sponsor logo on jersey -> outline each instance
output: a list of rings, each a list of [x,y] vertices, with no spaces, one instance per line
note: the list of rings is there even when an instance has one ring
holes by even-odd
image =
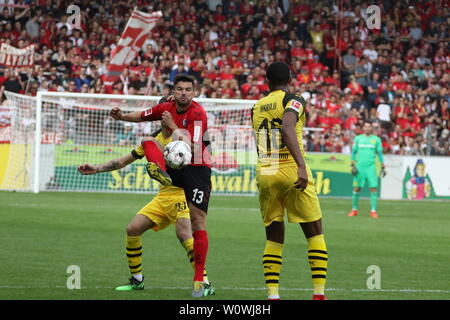
[[[295,100],[294,99],[291,103],[290,107],[288,108],[290,108],[298,112],[299,112],[301,107],[302,107],[301,103]]]
[[[361,148],[373,148],[371,149],[375,148],[373,144],[361,143],[360,142],[358,146]]]

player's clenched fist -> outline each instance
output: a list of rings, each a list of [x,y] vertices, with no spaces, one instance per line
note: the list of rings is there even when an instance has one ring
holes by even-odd
[[[110,116],[116,120],[122,120],[123,116],[123,114],[122,110],[118,107],[114,107],[110,112]]]
[[[174,130],[178,128],[174,121],[172,116],[170,112],[166,111],[163,111],[161,118],[162,116],[161,124],[166,127],[172,130]]]
[[[94,174],[98,172],[96,166],[89,164],[83,164],[85,165],[81,165],[77,168],[80,173],[84,175]]]

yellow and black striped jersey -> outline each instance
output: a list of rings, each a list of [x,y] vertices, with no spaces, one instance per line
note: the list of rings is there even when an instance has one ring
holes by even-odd
[[[283,113],[287,112],[294,112],[297,116],[296,132],[301,152],[304,158],[305,157],[302,139],[302,131],[305,121],[305,107],[306,103],[304,99],[297,95],[288,93],[282,90],[276,90],[258,101],[252,108],[252,127],[256,134],[256,140],[258,156],[258,165],[269,165],[275,160],[282,164],[296,164],[287,147],[283,142],[281,133]]]

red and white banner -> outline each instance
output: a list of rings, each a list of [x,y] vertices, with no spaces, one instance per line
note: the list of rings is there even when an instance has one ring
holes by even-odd
[[[14,111],[15,107],[10,105],[3,105],[1,106],[0,107],[0,144],[5,143],[10,143],[11,139],[11,119],[14,113]]]
[[[0,49],[0,65],[10,67],[29,67],[33,66],[34,62],[34,47],[35,46],[31,45],[25,48],[21,49],[16,48],[5,43],[2,43]]]
[[[162,12],[160,11],[152,13],[151,14],[142,12],[135,9],[132,14],[126,26],[116,47],[111,55],[111,59],[105,79],[104,83],[106,92],[109,93],[112,91],[112,87],[115,82],[119,80],[123,71],[131,62],[136,56],[141,49],[151,30],[162,16]]]
[[[0,127],[0,144],[8,143],[9,144],[11,140],[11,126],[6,126],[8,127]]]

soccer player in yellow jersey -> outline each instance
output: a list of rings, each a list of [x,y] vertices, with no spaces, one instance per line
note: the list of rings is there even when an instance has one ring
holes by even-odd
[[[266,243],[263,256],[263,264],[265,280],[268,291],[268,300],[279,300],[279,280],[282,263],[282,253],[285,233],[284,220],[286,210],[288,223],[299,223],[308,242],[308,260],[311,268],[314,300],[325,300],[324,292],[327,270],[328,254],[322,230],[321,210],[311,171],[304,159],[305,157],[302,141],[302,129],[305,122],[305,102],[302,97],[284,91],[291,79],[290,70],[287,64],[279,62],[274,62],[266,69],[266,76],[270,92],[267,96],[258,101],[252,108],[252,126],[256,133],[258,158],[256,173],[259,195],[260,209],[266,232]]]
[[[157,231],[161,230],[172,224],[175,224],[176,234],[182,245],[186,251],[192,267],[195,269],[193,246],[194,242],[192,233],[189,210],[186,200],[184,190],[181,188],[170,185],[161,185],[160,189],[156,196],[146,205],[140,210],[128,225],[126,229],[126,253],[131,276],[128,284],[115,288],[119,291],[144,290],[144,278],[142,274],[142,248],[141,235],[146,231],[150,229]],[[85,164],[78,167],[78,171],[82,174],[85,175],[116,170],[124,167],[145,156],[144,150],[141,144],[129,154],[102,164],[95,165],[89,164]],[[146,138],[142,141],[154,140],[162,150],[172,139],[169,132],[163,127],[161,131],[154,134],[155,138]],[[213,295],[215,290],[211,283],[208,281],[206,270],[204,270],[204,289],[203,296]]]

